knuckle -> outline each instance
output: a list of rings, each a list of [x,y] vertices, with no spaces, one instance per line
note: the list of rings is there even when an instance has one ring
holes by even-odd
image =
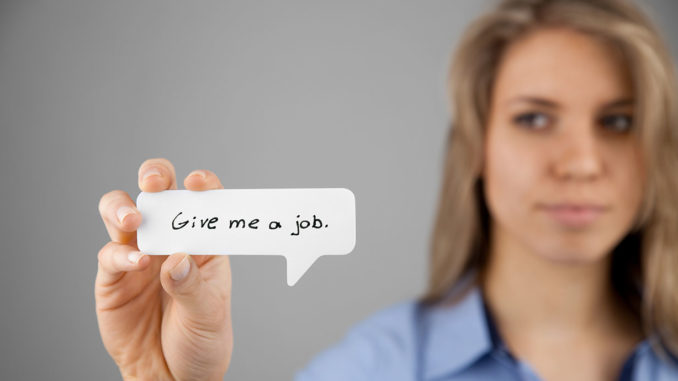
[[[210,183],[212,183],[216,185],[219,185],[220,184],[220,180],[218,176],[214,172],[207,170],[205,170],[207,179]]]
[[[188,184],[190,180],[191,179],[195,180],[196,179],[200,179],[204,182],[207,182],[211,180],[209,172],[203,169],[197,169],[192,171],[184,178],[184,185]]]
[[[221,301],[217,300],[211,303],[206,307],[208,312],[206,315],[209,320],[209,324],[214,327],[218,327],[222,326],[227,323],[229,314],[228,315],[227,306]]]
[[[228,313],[226,304],[220,301],[219,301],[215,303],[217,307],[214,313],[215,318],[218,323],[222,323],[227,321],[228,319],[229,313]]]
[[[99,203],[98,208],[101,215],[104,215],[111,204],[115,201],[126,195],[124,191],[120,190],[112,190],[105,194],[101,197]]]
[[[144,170],[149,167],[153,166],[157,166],[165,168],[170,174],[174,174],[175,170],[173,165],[168,159],[164,158],[151,158],[144,161],[141,165],[139,169],[139,175],[141,175]]]
[[[104,245],[99,251],[97,256],[99,263],[104,263],[104,259],[107,255],[110,250],[111,250],[113,242],[111,241]]]
[[[206,177],[206,181],[210,184],[214,186],[220,186],[221,182],[219,178],[216,173],[212,171],[207,169],[202,169],[205,173]]]

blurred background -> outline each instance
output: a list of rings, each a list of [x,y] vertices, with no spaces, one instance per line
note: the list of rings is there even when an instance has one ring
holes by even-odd
[[[232,257],[234,346],[231,368],[224,380],[288,380],[318,352],[337,342],[353,324],[394,303],[417,297],[426,287],[428,251],[442,171],[442,160],[449,119],[445,83],[450,54],[466,25],[495,1],[204,1],[0,0],[0,238],[2,254],[0,266],[0,380],[120,380],[119,372],[100,341],[93,295],[98,250],[109,240],[97,209],[99,198],[112,189],[122,189],[136,199],[138,166],[147,158],[166,157],[175,164],[179,185],[191,170],[205,168],[217,172],[226,188],[274,188],[347,187],[355,193],[357,212],[357,245],[349,256],[322,256],[294,287],[287,287],[284,257]],[[647,0],[640,2],[657,22],[675,57],[678,50],[678,3],[673,0]]]

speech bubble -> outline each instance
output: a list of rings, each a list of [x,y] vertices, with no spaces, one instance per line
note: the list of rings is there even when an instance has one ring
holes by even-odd
[[[142,222],[137,231],[137,242],[140,252],[151,255],[167,255],[178,252],[205,255],[283,255],[287,260],[287,284],[292,287],[321,255],[345,255],[354,250],[356,239],[355,200],[354,193],[345,188],[307,188],[303,189],[225,189],[201,191],[179,190],[170,190],[159,192],[141,192],[137,198],[137,207],[142,215]]]

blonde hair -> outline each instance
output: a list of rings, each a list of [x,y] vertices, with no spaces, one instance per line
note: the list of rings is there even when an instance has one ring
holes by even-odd
[[[661,344],[655,346],[658,353],[665,355],[664,349],[678,354],[678,199],[678,96],[673,65],[668,51],[653,24],[639,8],[625,0],[506,0],[472,24],[467,30],[455,52],[449,75],[449,89],[454,116],[447,142],[443,181],[431,244],[430,279],[427,293],[420,298],[423,303],[439,302],[466,274],[484,267],[487,255],[490,219],[483,195],[480,174],[486,123],[489,111],[491,93],[497,66],[507,46],[528,33],[544,27],[567,27],[604,40],[621,53],[632,76],[635,99],[634,121],[642,143],[647,175],[643,203],[632,228],[612,252],[612,282],[639,318],[647,334],[656,334]]]

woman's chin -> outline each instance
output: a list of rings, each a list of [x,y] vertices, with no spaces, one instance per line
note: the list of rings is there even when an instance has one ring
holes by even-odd
[[[538,255],[543,259],[559,265],[568,266],[584,266],[597,264],[606,259],[609,251],[603,249],[588,247],[585,245],[576,246],[578,245],[565,246],[561,245],[555,245],[550,248],[538,251]]]

